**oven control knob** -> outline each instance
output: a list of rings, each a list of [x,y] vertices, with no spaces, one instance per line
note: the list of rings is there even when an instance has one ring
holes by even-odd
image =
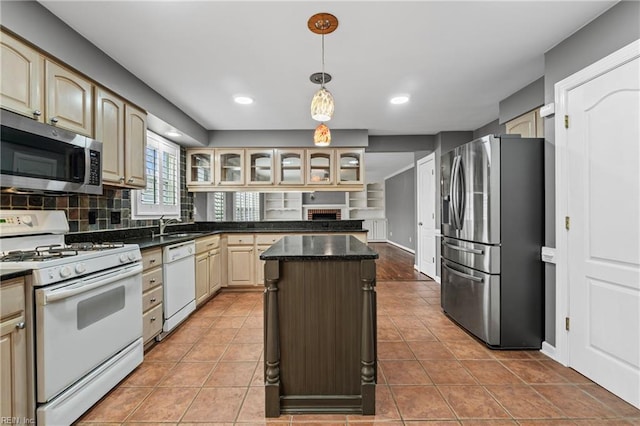
[[[75,270],[78,274],[82,274],[82,273],[86,272],[86,265],[82,263],[80,263],[76,265]]]
[[[130,261],[134,261],[136,256],[134,252],[129,252],[128,254],[128,258]]]
[[[32,224],[32,217],[30,216],[23,216],[22,218],[21,216],[21,221],[23,224],[31,226]]]
[[[119,259],[121,263],[126,263],[128,260],[128,258],[126,254],[124,253],[119,256]]]
[[[70,276],[72,272],[70,268],[67,266],[62,266],[59,273],[62,278],[66,278]]]

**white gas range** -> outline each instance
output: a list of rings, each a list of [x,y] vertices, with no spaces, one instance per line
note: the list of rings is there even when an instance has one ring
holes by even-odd
[[[29,407],[39,425],[71,424],[114,386],[143,361],[142,324],[142,269],[140,248],[134,244],[111,243],[99,244],[83,243],[68,245],[64,244],[64,234],[69,230],[64,211],[24,211],[0,211],[0,266],[8,268],[25,268],[33,271],[26,281],[26,312],[30,395]]]

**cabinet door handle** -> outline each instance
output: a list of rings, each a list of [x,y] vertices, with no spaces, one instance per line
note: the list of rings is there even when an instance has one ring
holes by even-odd
[[[151,298],[150,301],[150,303],[152,303],[156,301],[158,299],[154,298]]]
[[[59,119],[56,117],[52,117],[51,119],[51,123],[55,124],[58,123]]]
[[[156,317],[151,317],[150,320],[150,322],[152,322],[156,321]]]
[[[156,259],[150,259],[150,263],[155,263],[156,261]]]
[[[156,281],[156,279],[150,279],[149,283],[150,282],[151,283],[155,283]]]
[[[37,117],[41,116],[42,112],[39,110],[34,110],[33,113],[33,115]]]
[[[20,322],[16,324],[16,328],[19,329],[24,329],[25,327],[25,322]]]
[[[129,178],[128,181],[129,183],[133,183],[134,179],[133,178]]]

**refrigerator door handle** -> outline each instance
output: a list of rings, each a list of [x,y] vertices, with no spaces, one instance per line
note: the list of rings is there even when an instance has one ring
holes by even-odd
[[[454,229],[459,229],[458,223],[457,202],[457,169],[459,162],[460,157],[455,155],[453,162],[451,173],[450,187],[449,191],[451,198],[450,209],[451,207],[451,216],[453,220],[453,225]]]
[[[450,267],[445,263],[443,263],[443,266],[449,271],[454,274],[464,278],[467,279],[477,282],[484,282],[484,279],[470,275],[464,273],[456,270]]]
[[[464,178],[464,170],[462,161],[462,157],[460,157],[458,162],[456,184],[457,182],[459,193],[459,197],[457,201],[456,209],[458,217],[457,219],[458,223],[458,229],[462,229],[463,223],[465,206],[466,190],[466,186]]]
[[[471,253],[480,255],[484,254],[484,250],[469,248],[457,246],[448,243],[444,243],[444,245],[452,249],[459,251]]]

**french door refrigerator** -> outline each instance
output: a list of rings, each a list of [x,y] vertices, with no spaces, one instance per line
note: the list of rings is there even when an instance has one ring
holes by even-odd
[[[540,255],[543,242],[544,192],[543,169],[543,139],[523,138],[517,135],[495,136],[491,135],[469,142],[441,156],[441,267],[441,306],[447,315],[490,347],[508,349],[540,348],[543,335],[544,294],[543,269]]]

